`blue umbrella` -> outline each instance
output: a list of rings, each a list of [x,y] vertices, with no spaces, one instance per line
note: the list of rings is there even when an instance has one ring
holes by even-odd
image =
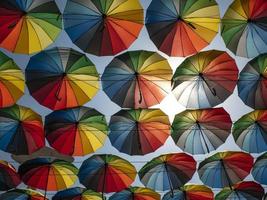
[[[260,157],[257,158],[256,162],[255,162],[252,170],[252,174],[255,180],[262,184],[263,184],[267,185],[267,153],[262,154]]]
[[[72,200],[83,199],[98,200],[102,200],[102,197],[100,193],[94,192],[95,191],[84,189],[86,188],[74,187],[76,188],[71,188],[57,192],[53,197],[52,200]]]

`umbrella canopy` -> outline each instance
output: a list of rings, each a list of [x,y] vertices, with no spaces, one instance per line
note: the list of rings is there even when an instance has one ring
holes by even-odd
[[[64,12],[64,23],[65,29],[73,42],[84,51],[88,53],[94,54],[99,56],[114,55],[128,48],[137,38],[143,26],[143,9],[138,0],[68,0]]]
[[[194,154],[204,154],[217,149],[218,147],[224,143],[231,132],[232,122],[230,117],[228,113],[222,108],[213,108],[211,109],[191,110],[187,110],[183,112],[176,115],[173,122],[172,127],[172,133],[171,135],[176,145],[185,151]]]
[[[16,53],[31,54],[40,51],[44,49],[52,43],[53,43],[61,31],[62,25],[62,20],[60,12],[54,0],[41,0],[43,1],[35,0],[6,0],[0,2],[0,46],[8,50]]]
[[[242,180],[249,174],[253,164],[253,157],[249,154],[243,152],[231,151],[227,151],[225,152],[219,152],[207,158],[199,164],[198,170],[199,176],[203,183],[213,188],[222,188],[228,186],[231,188],[232,185]]]
[[[240,74],[239,80],[238,83],[238,90],[239,96],[243,101],[244,103],[252,108],[257,109],[267,109],[267,54],[262,54],[250,61],[243,69]]]
[[[170,123],[167,115],[158,109],[140,109],[136,110],[122,110],[112,116],[110,122],[109,127],[110,129],[109,138],[113,146],[122,152],[131,155],[142,155],[156,151],[160,147],[165,143],[170,134]]]
[[[83,54],[72,49],[66,48],[54,48],[42,52],[32,57],[31,58],[26,69],[26,82],[32,96],[42,105],[54,110],[64,109],[83,105],[94,97],[99,88],[99,76],[93,63]]]
[[[157,53],[153,52],[145,51],[131,51],[120,55],[114,58],[111,63],[107,66],[102,77],[102,85],[105,92],[113,102],[124,108],[147,108],[154,105],[159,104],[168,93],[170,91],[171,83],[172,70],[167,60],[163,57]]]
[[[42,120],[41,116],[29,108],[17,105],[13,105],[15,106],[0,109],[0,149],[6,152],[11,153],[17,155],[30,154],[36,151],[41,148],[45,145],[45,137]]]
[[[100,193],[94,192],[95,191],[84,189],[86,188],[74,187],[76,188],[72,188],[57,192],[53,197],[52,200],[102,200],[102,197]]]
[[[13,188],[17,187],[21,182],[19,175],[17,173],[15,168],[9,163],[3,160],[0,160],[0,191],[5,191],[10,189]],[[2,199],[1,197],[0,199]]]
[[[241,0],[235,0],[230,6],[223,17],[222,22],[221,34],[228,49],[230,49],[234,53],[239,56],[248,57],[254,57],[262,53],[267,52],[267,17],[267,2],[264,0],[255,0],[251,1]]]
[[[19,98],[24,94],[24,76],[21,70],[20,69],[13,60],[4,54],[4,53],[0,52],[0,108],[4,107],[8,107],[14,105]]]
[[[261,155],[261,156],[257,158],[256,162],[255,162],[253,167],[252,174],[255,180],[262,184],[263,184],[267,185],[267,152]]]
[[[46,116],[45,125],[46,137],[50,145],[61,153],[69,155],[78,156],[83,156],[94,152],[98,149],[104,145],[105,140],[107,137],[107,132],[108,128],[106,123],[105,116],[96,110],[92,108],[84,107],[77,107],[77,108],[55,111],[50,114]]]
[[[0,194],[0,199],[3,200],[48,200],[44,195],[39,192],[35,191],[36,190],[26,189],[15,189],[8,191],[4,193]]]
[[[209,44],[217,34],[219,27],[220,19],[219,8],[215,0],[204,0],[200,1],[196,0],[187,1],[181,0],[169,0],[165,1],[153,0],[152,1],[148,8],[146,18],[146,26],[151,39],[160,51],[162,51],[170,56],[182,56],[184,57],[198,52]]]

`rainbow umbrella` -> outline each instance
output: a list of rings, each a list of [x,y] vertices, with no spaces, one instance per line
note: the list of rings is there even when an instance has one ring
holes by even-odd
[[[12,189],[14,190],[10,190],[4,193],[0,194],[0,199],[3,200],[48,200],[43,194],[34,190],[28,189]]]
[[[139,109],[137,110],[122,110],[111,117],[109,127],[110,129],[109,138],[113,146],[122,152],[131,155],[142,155],[156,151],[160,147],[165,143],[170,134],[170,123],[167,115],[158,109]]]
[[[20,69],[13,60],[4,54],[4,53],[0,52],[0,108],[4,107],[8,107],[14,105],[19,98],[24,94],[24,76],[21,70]],[[1,22],[1,17],[0,20]]]
[[[99,76],[93,63],[83,54],[68,48],[54,48],[42,52],[32,57],[31,58],[26,69],[26,82],[32,96],[41,104],[51,109],[56,110],[79,106],[84,104],[93,98],[99,89],[98,76]]]
[[[92,108],[84,107],[77,107],[77,108],[55,111],[50,114],[46,116],[45,125],[46,137],[50,145],[61,153],[69,155],[78,156],[83,156],[94,152],[98,149],[104,145],[105,140],[107,137],[107,124],[104,115]]]
[[[232,189],[232,185],[242,180],[249,174],[253,164],[253,157],[249,154],[243,152],[233,151],[227,151],[225,152],[219,152],[207,158],[199,164],[198,170],[199,176],[203,183],[213,188],[222,188],[228,186]]]
[[[262,53],[267,52],[267,28],[266,30],[267,22],[267,2],[264,0],[255,0],[251,1],[243,0],[235,0],[230,6],[226,12],[222,20],[221,34],[228,49],[229,49],[234,53],[239,56],[248,57],[254,57]]]
[[[0,191],[5,191],[10,189],[13,188],[17,187],[21,182],[19,175],[17,173],[15,168],[9,163],[3,160],[0,160]],[[2,199],[1,197],[0,199]]]
[[[74,187],[76,188],[72,188],[60,191],[55,194],[52,198],[52,200],[102,200],[102,197],[100,193],[94,192],[95,191],[84,189],[86,188]]]
[[[170,91],[171,83],[172,70],[168,62],[165,58],[154,52],[144,51],[131,51],[120,55],[114,58],[111,63],[107,66],[102,77],[102,85],[105,92],[113,102],[124,108],[147,108],[154,105],[159,104],[168,93]]]
[[[180,0],[169,0],[165,1],[157,0],[152,0],[152,1],[148,8],[146,18],[146,25],[150,37],[159,50],[171,56],[182,56],[184,57],[198,52],[209,44],[217,34],[219,26],[220,20],[219,8],[215,0],[192,0],[188,1]]]
[[[252,174],[255,180],[262,184],[263,184],[267,185],[267,152],[265,152],[265,153],[261,155],[261,156],[257,158],[256,162],[255,162],[253,167]]]
[[[53,43],[61,31],[62,23],[61,15],[59,10],[54,0],[6,0],[0,2],[0,46],[8,50],[16,53],[31,54],[40,51],[44,49],[52,43]]]
[[[66,31],[74,43],[85,52],[101,56],[110,55],[114,55],[128,48],[137,38],[143,26],[143,9],[138,0],[68,0],[64,12],[64,23]]]
[[[45,145],[45,138],[42,120],[41,116],[29,108],[17,105],[13,105],[15,106],[0,109],[0,149],[6,152],[11,153],[17,155],[30,154],[36,151],[41,148]]]
[[[267,109],[267,54],[262,54],[250,61],[243,69],[240,74],[239,80],[238,83],[238,90],[239,96],[243,101],[245,104],[255,109]]]
[[[187,110],[183,112],[176,115],[173,122],[172,127],[172,133],[171,135],[176,145],[185,151],[194,154],[203,154],[208,153],[215,150],[224,143],[231,132],[232,122],[230,117],[228,113],[222,108],[210,108],[212,109],[191,110]]]
[[[202,52],[188,58],[177,68],[175,73],[173,77],[173,93],[179,102],[183,105],[188,108],[208,108],[213,107],[225,101],[233,92],[235,88],[237,82],[238,76],[238,69],[234,59],[227,54],[226,52],[214,50]]]

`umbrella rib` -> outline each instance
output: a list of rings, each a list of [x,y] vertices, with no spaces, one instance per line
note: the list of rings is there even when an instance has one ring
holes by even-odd
[[[231,190],[233,190],[231,184],[230,178],[226,170],[226,168],[222,159],[220,161],[223,169],[225,173],[228,184]]]
[[[204,135],[202,131],[202,129],[198,121],[197,124],[197,125],[200,132],[200,134],[204,142],[206,148],[208,152],[209,154],[210,152],[210,151],[206,141]]]
[[[164,163],[164,167],[166,171],[169,184],[171,191],[171,195],[172,199],[174,197],[174,193],[173,189],[174,191],[173,186],[169,175],[169,171],[168,170],[166,160]]]

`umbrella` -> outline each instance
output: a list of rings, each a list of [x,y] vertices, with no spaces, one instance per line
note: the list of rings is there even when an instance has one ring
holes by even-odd
[[[146,18],[146,25],[150,37],[159,50],[171,56],[182,56],[184,57],[198,52],[209,44],[217,34],[219,26],[220,20],[219,8],[215,0],[192,0],[188,1],[182,0],[169,0],[165,1],[159,0],[152,0],[152,1],[148,8]]]
[[[255,162],[253,167],[252,174],[255,180],[262,184],[263,184],[267,185],[267,152],[265,152],[265,153],[261,155],[261,156],[257,158],[256,162]]]
[[[22,72],[12,59],[5,55],[4,53],[0,52],[0,108],[4,107],[8,107],[14,105],[19,98],[24,94],[24,76]],[[1,17],[0,20],[1,22]]]
[[[168,62],[165,58],[154,52],[144,51],[131,51],[120,55],[114,58],[111,63],[107,66],[102,77],[102,85],[105,92],[113,102],[124,108],[146,108],[160,103],[170,90],[171,82],[172,70]]]
[[[93,63],[83,54],[68,48],[54,48],[42,52],[32,57],[26,69],[26,82],[32,96],[41,104],[51,109],[56,110],[79,106],[84,104],[93,98],[99,89],[98,76],[99,76]]]
[[[267,109],[267,54],[262,54],[249,62],[243,69],[240,74],[239,80],[238,83],[238,90],[239,96],[243,101],[244,103],[252,108],[257,109]]]
[[[94,192],[95,191],[84,189],[86,188],[74,187],[76,188],[72,188],[64,190],[58,192],[53,196],[52,200],[102,200],[102,197],[100,193]]]
[[[251,1],[241,0],[235,0],[230,6],[223,17],[222,22],[221,34],[228,49],[229,49],[234,53],[239,56],[248,57],[254,57],[262,53],[267,52],[267,23],[266,19],[267,15],[267,2],[264,0],[255,0]]]
[[[114,194],[108,199],[111,200],[160,200],[160,195],[153,190],[148,188],[138,187],[131,187],[119,192]]]
[[[138,0],[96,0],[68,0],[64,12],[64,25],[66,31],[74,43],[85,52],[101,56],[110,55],[114,55],[128,48],[137,38],[143,26],[143,9]]]
[[[3,160],[0,160],[0,191],[5,191],[10,189],[13,188],[17,187],[20,183],[21,181],[19,175],[17,173],[15,168],[9,163]],[[2,199],[1,197],[0,199]]]
[[[14,190],[10,190],[4,193],[0,194],[0,199],[3,200],[48,200],[44,195],[39,192],[35,191],[36,190],[26,189],[12,189]]]
[[[198,170],[199,176],[203,183],[213,188],[222,188],[228,186],[232,189],[232,185],[242,180],[249,174],[253,164],[253,157],[249,154],[243,152],[233,151],[227,151],[225,152],[219,152],[207,158],[199,164]]]
[[[50,145],[61,153],[69,155],[79,156],[83,156],[94,152],[98,149],[104,145],[105,140],[107,136],[107,124],[104,115],[92,108],[84,107],[78,107],[70,109],[54,111],[46,117],[45,124],[46,137]]]
[[[43,50],[53,42],[61,32],[62,22],[61,15],[59,10],[54,0],[41,0],[43,1],[35,0],[6,0],[0,2],[0,46],[10,51],[17,53],[30,54]]]
[[[177,146],[189,153],[194,154],[204,154],[217,149],[218,147],[224,143],[231,132],[232,122],[230,117],[228,113],[222,108],[210,108],[212,109],[191,110],[187,110],[183,112],[176,115],[173,122],[172,127],[172,133],[171,135]]]
[[[175,73],[173,77],[173,93],[179,102],[183,105],[188,108],[208,108],[213,107],[223,102],[231,95],[235,88],[237,82],[238,76],[238,69],[234,59],[227,54],[226,52],[214,50],[202,52],[188,58],[177,68]]]
[[[264,191],[263,187],[259,184],[255,182],[251,181],[247,181],[249,182],[240,182],[232,186],[232,189],[228,187],[223,188],[220,192],[216,195],[215,200],[262,200],[262,199],[264,195]]]
[[[36,151],[41,148],[45,145],[45,138],[42,120],[41,116],[29,108],[17,105],[13,105],[15,106],[0,109],[0,149],[6,152],[18,155],[30,154]]]
[[[136,110],[122,110],[112,116],[110,122],[109,127],[110,129],[109,138],[113,146],[122,152],[131,155],[142,155],[156,151],[160,147],[165,143],[170,134],[170,123],[167,115],[158,109],[140,109]]]
[[[249,113],[243,116],[237,121],[234,123],[233,130],[233,136],[238,146],[244,150],[251,153],[260,153],[264,151],[267,151],[267,111],[265,110],[256,110],[254,111]]]

